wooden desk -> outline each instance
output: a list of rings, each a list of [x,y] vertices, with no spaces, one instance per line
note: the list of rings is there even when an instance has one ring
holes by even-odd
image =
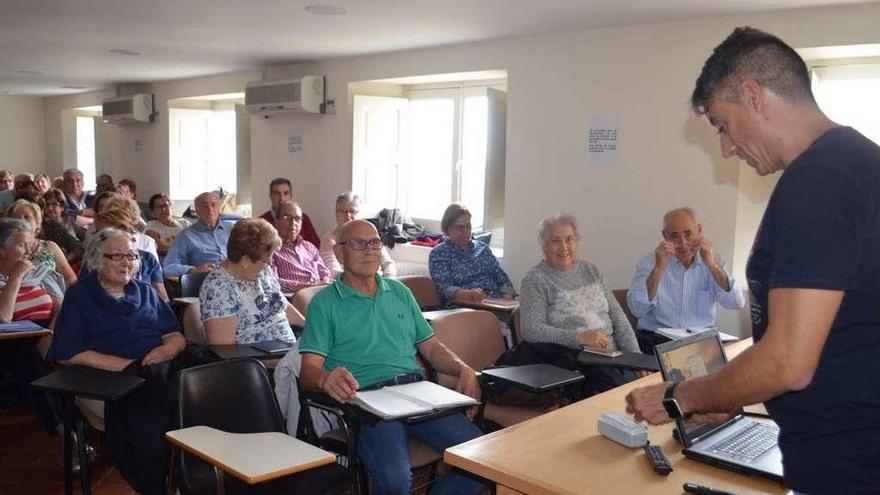
[[[249,484],[260,483],[317,467],[334,463],[336,459],[335,455],[279,432],[272,432],[241,434],[228,433],[205,426],[195,426],[165,433],[169,442]]]
[[[607,411],[625,412],[625,395],[634,388],[660,382],[660,374],[656,373],[644,378],[544,415],[448,449],[444,455],[445,462],[493,481],[498,485],[497,495],[602,494],[680,494],[684,482],[693,482],[739,494],[786,494],[786,488],[769,480],[738,474],[687,459],[681,453],[681,447],[672,437],[673,423],[649,427],[649,441],[662,447],[675,470],[668,476],[660,476],[653,471],[642,449],[628,449],[602,436],[597,429],[597,421],[600,414]],[[751,344],[751,338],[726,347],[727,356],[733,357]]]
[[[422,311],[422,314],[428,323],[432,322],[434,320],[446,315],[451,314],[474,311],[473,309],[469,308],[465,308],[457,308],[443,309],[427,311]]]

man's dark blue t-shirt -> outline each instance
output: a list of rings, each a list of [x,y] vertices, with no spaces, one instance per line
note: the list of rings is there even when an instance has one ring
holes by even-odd
[[[837,127],[826,132],[787,167],[771,196],[748,263],[747,274],[752,300],[753,333],[756,341],[763,337],[768,325],[768,294],[771,289],[790,288],[844,290],[844,298],[834,321],[811,384],[803,390],[782,395],[767,402],[767,409],[781,427],[780,444],[782,451],[786,486],[803,493],[878,493],[880,489],[880,148],[851,128]]]

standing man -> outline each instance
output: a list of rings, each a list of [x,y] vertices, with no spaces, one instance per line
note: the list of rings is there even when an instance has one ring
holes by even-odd
[[[637,265],[630,289],[627,295],[627,303],[632,313],[639,319],[636,333],[642,353],[653,354],[654,345],[670,340],[656,333],[657,328],[698,328],[715,326],[716,302],[731,310],[743,309],[745,298],[741,284],[727,271],[724,261],[715,256],[712,243],[702,234],[702,225],[697,223],[695,212],[690,208],[684,207],[668,211],[663,218],[662,240],[656,249],[642,258]]]
[[[627,396],[627,409],[638,419],[658,423],[693,413],[730,411],[744,405],[763,402],[779,426],[786,486],[800,493],[878,493],[880,485],[880,350],[880,148],[853,129],[833,123],[819,109],[813,97],[807,67],[794,50],[778,38],[750,27],[738,28],[716,48],[704,66],[692,96],[692,107],[718,130],[723,156],[743,159],[762,176],[784,171],[768,203],[747,267],[755,343],[715,374],[671,384],[660,384],[636,389]]]
[[[227,258],[227,244],[234,221],[220,221],[220,196],[215,192],[205,192],[196,197],[194,202],[198,221],[178,234],[165,257],[163,267],[165,275],[178,277],[189,272],[210,272],[222,261]]]
[[[275,178],[270,183],[270,193],[271,209],[265,212],[259,217],[274,225],[278,216],[280,206],[283,201],[288,201],[292,200],[292,186],[291,181],[285,178]],[[316,248],[320,248],[320,239],[308,215],[303,213],[303,217],[302,226],[300,234],[304,239],[312,243]]]
[[[275,227],[282,241],[280,249],[273,254],[271,263],[275,269],[282,291],[288,293],[293,293],[310,286],[332,283],[334,279],[333,275],[324,262],[315,246],[300,235],[303,218],[302,210],[297,203],[290,201],[282,201],[279,208],[279,214],[275,222]]]

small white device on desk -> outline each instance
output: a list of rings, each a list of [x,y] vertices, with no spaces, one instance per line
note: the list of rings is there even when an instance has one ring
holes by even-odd
[[[601,414],[598,420],[598,430],[604,436],[620,444],[630,448],[636,448],[644,446],[647,442],[647,428],[643,425],[622,414],[614,412],[606,412]]]

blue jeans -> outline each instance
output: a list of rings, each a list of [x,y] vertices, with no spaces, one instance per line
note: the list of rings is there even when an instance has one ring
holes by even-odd
[[[441,453],[450,447],[481,436],[482,432],[462,414],[453,414],[415,425],[408,425],[399,421],[382,421],[374,425],[362,425],[358,435],[357,453],[372,478],[371,492],[375,495],[404,495],[410,492],[412,481],[409,456],[408,439],[410,435]],[[434,495],[461,495],[476,494],[486,489],[487,486],[471,478],[453,471],[436,481],[430,493]]]

